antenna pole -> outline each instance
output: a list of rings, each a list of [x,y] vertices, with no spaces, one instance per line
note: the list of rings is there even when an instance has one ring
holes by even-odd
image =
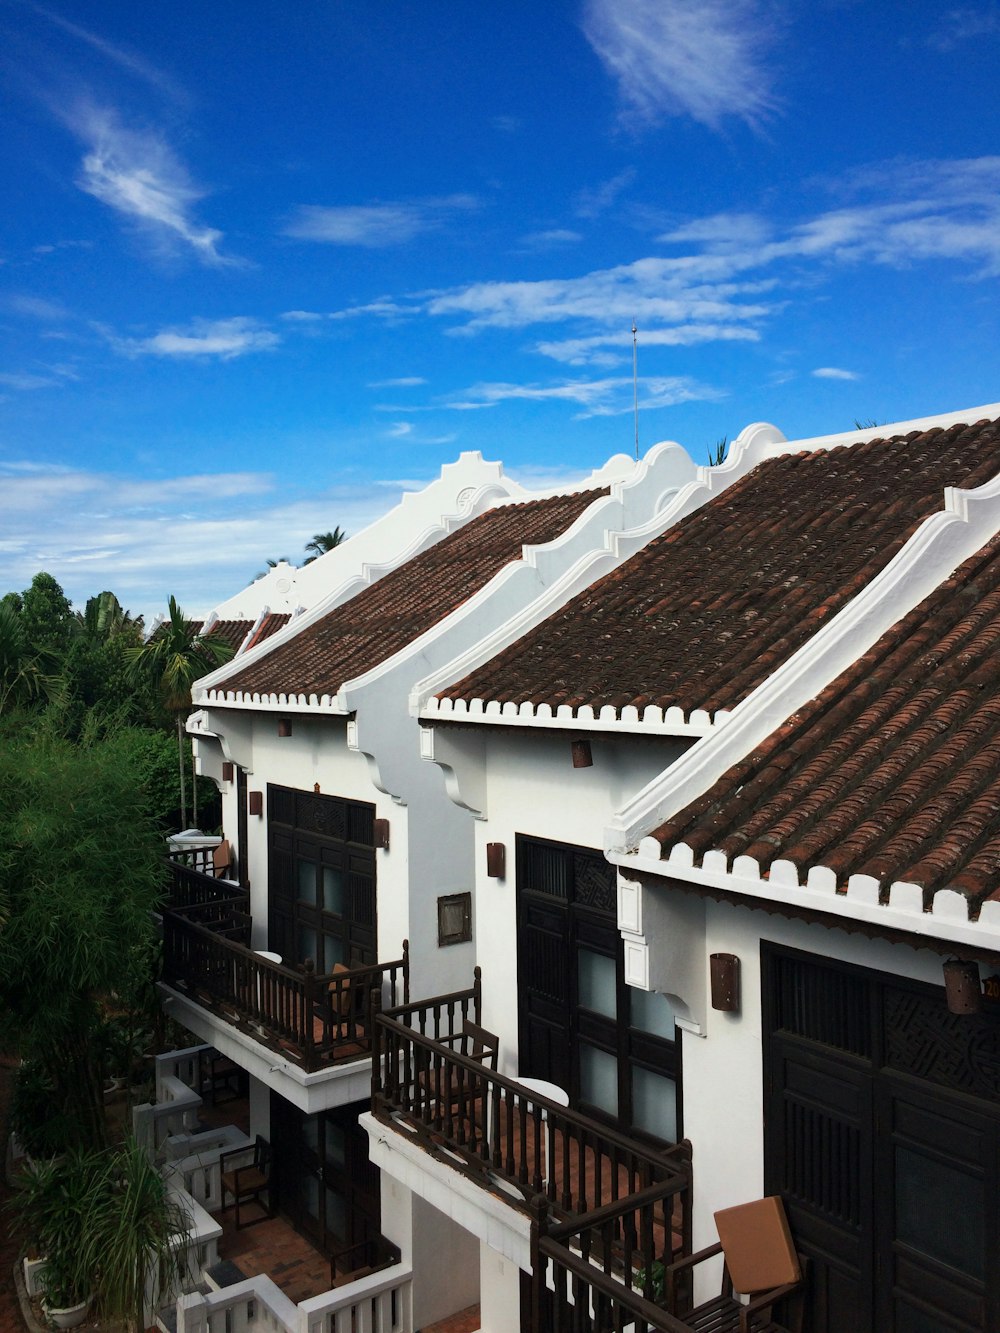
[[[634,402],[635,448],[635,458],[637,462],[639,458],[638,402],[637,397],[637,327],[634,317],[632,326],[633,346],[633,380]]]

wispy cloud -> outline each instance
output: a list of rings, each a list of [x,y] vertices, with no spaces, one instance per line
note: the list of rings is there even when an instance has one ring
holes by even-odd
[[[403,491],[427,484],[428,476],[411,482],[317,485],[314,478],[297,494],[286,478],[253,472],[157,476],[145,480],[16,458],[0,459],[0,551],[3,555],[3,591],[25,588],[39,568],[51,571],[77,606],[102,588],[113,588],[128,608],[151,619],[173,592],[187,613],[198,616],[249,583],[267,555],[277,551],[300,552],[311,535],[332,526],[331,517],[350,533],[359,531],[397,501]],[[56,508],[61,521],[50,521]]]
[[[715,130],[728,118],[738,118],[759,127],[777,107],[771,88],[772,75],[764,60],[774,37],[761,6],[752,0],[586,0],[583,19],[584,34],[617,84],[621,102],[642,121],[655,122],[669,115],[686,115]]]
[[[960,7],[944,11],[931,26],[925,38],[927,45],[942,52],[949,52],[971,40],[1000,36],[1000,11],[994,3],[983,7]]]
[[[418,307],[404,305],[387,297],[382,297],[370,302],[328,313],[327,318],[334,320],[343,320],[368,317],[374,317],[392,321],[418,313]]]
[[[857,381],[860,377],[858,374],[849,370],[835,367],[821,367],[814,369],[811,373],[814,378],[845,381]]]
[[[557,361],[572,365],[618,365],[631,357],[632,340],[630,330],[620,330],[613,333],[600,334],[589,337],[542,341],[535,345],[534,350]],[[638,331],[638,344],[641,349],[653,346],[691,346],[713,341],[758,341],[761,333],[755,328],[740,325],[687,323],[668,328],[642,329]]]
[[[413,430],[413,425],[411,422],[401,421],[392,424],[385,433],[389,438],[401,438],[410,435]]]
[[[374,389],[397,387],[417,387],[427,384],[426,378],[418,376],[402,376],[368,383],[367,387]]]
[[[167,96],[174,102],[186,103],[190,100],[185,90],[165,72],[137,53],[119,45],[114,44],[90,30],[40,6],[33,6],[34,10],[51,23],[95,50],[120,69]]]
[[[69,312],[61,302],[24,293],[12,293],[3,299],[3,306],[15,313],[43,322],[61,321],[67,317]]]
[[[503,402],[512,400],[568,402],[578,404],[582,410],[576,414],[576,419],[623,414],[633,409],[633,382],[631,377],[623,376],[589,380],[577,380],[548,385],[499,382],[478,383],[463,391],[446,405],[452,410],[471,411],[492,408]],[[686,377],[648,377],[639,380],[639,407],[645,409],[671,406],[682,402],[714,400],[723,396],[721,391]]]
[[[521,238],[521,246],[527,250],[538,252],[551,250],[579,243],[583,238],[581,233],[570,229],[562,228],[554,228],[530,233]]]
[[[764,324],[780,315],[805,280],[813,287],[829,271],[845,265],[881,265],[902,269],[939,261],[961,264],[973,279],[1000,275],[1000,156],[960,161],[894,162],[871,167],[829,187],[839,194],[838,206],[795,220],[779,221],[749,212],[717,214],[685,221],[656,239],[666,252],[576,276],[523,281],[484,281],[423,296],[425,313],[448,320],[450,334],[473,335],[484,329],[524,329],[542,325],[568,325],[567,336],[537,341],[533,350],[569,365],[614,366],[628,353],[633,316],[637,321],[643,346],[682,346],[715,341],[756,341]]]
[[[410,201],[338,206],[302,205],[284,228],[284,234],[292,238],[330,244],[371,248],[386,248],[405,244],[422,234],[441,228],[455,215],[478,208],[478,199],[466,194]]]
[[[76,109],[67,119],[72,129],[87,146],[77,180],[78,186],[142,230],[161,247],[187,246],[204,264],[217,265],[235,262],[219,253],[223,232],[196,222],[193,206],[205,195],[192,182],[187,170],[159,132],[126,127],[114,110],[85,105]]]
[[[185,359],[211,358],[229,360],[251,353],[272,349],[281,342],[280,336],[253,319],[244,316],[221,320],[196,319],[185,327],[167,329],[145,338],[120,337],[102,329],[114,348],[128,357],[149,356]]]
[[[580,191],[576,199],[574,210],[580,218],[595,218],[608,210],[635,179],[636,173],[635,168],[627,168],[612,178],[596,186]]]

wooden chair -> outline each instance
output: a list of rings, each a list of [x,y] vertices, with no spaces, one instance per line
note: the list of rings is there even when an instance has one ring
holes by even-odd
[[[419,1079],[421,1084],[437,1101],[448,1106],[453,1114],[463,1100],[477,1101],[481,1093],[473,1089],[473,1083],[480,1081],[467,1070],[442,1065],[420,1072]],[[462,1055],[495,1072],[498,1066],[499,1037],[470,1020],[465,1020],[460,1030],[441,1038],[441,1044],[449,1046]]]
[[[782,1202],[776,1195],[714,1213],[720,1242],[665,1266],[665,1298],[668,1311],[684,1321],[694,1333],[801,1333],[802,1311],[802,1264],[794,1248]],[[700,1262],[718,1254],[725,1256],[721,1295],[685,1311],[680,1288],[689,1281],[691,1268]],[[771,1319],[774,1304],[788,1296],[791,1324],[780,1325]],[[750,1298],[745,1304],[737,1298],[742,1295]]]
[[[271,1149],[269,1143],[259,1134],[252,1148],[234,1149],[220,1155],[219,1161],[220,1165],[222,1192],[222,1210],[235,1205],[234,1221],[236,1230],[266,1220],[273,1215],[271,1188]],[[263,1215],[241,1223],[241,1205],[254,1201],[263,1210]],[[239,1165],[227,1169],[227,1160],[244,1159]],[[265,1191],[268,1197],[266,1207],[260,1198]],[[233,1197],[233,1205],[225,1203],[227,1194]]]
[[[364,1024],[357,1018],[358,1010],[362,1003],[367,1007],[368,985],[358,986],[349,979],[339,982],[331,981],[328,986],[328,994],[317,1004],[313,1019],[313,1039],[318,1045],[329,1039],[365,1036],[366,1030]],[[336,963],[331,971],[335,977],[348,973],[351,969],[343,963]]]
[[[218,878],[229,878],[232,867],[232,852],[231,845],[227,839],[223,839],[212,851],[212,863],[214,876]]]

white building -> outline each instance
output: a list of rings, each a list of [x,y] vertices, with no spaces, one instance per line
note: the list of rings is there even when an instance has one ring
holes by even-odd
[[[697,469],[677,447],[659,445],[638,468],[620,459],[573,496],[499,498],[501,476],[467,500],[458,532],[382,533],[399,556],[372,588],[345,546],[336,552],[338,587],[200,685],[192,727],[203,769],[218,779],[253,923],[248,946],[281,954],[283,964],[261,963],[230,1016],[190,970],[207,967],[189,926],[168,925],[168,991],[176,1017],[251,1073],[253,1125],[287,1158],[282,1205],[313,1235],[352,1241],[380,1227],[411,1271],[414,1329],[479,1300],[484,1331],[522,1327],[522,1273],[567,1272],[598,1236],[587,1214],[630,1190],[646,1193],[618,1209],[618,1235],[641,1287],[653,1255],[714,1240],[713,1210],[770,1192],[782,1194],[810,1266],[810,1328],[981,1330],[998,1326],[1000,1287],[986,1260],[998,1226],[996,1091],[1000,1030],[991,1014],[951,1016],[943,999],[942,957],[997,963],[1000,815],[993,794],[993,595],[991,552],[974,557],[999,529],[1000,405],[891,427],[792,443],[762,425],[743,431],[723,468]],[[368,1113],[370,1020],[306,988],[305,959],[326,979],[341,962],[389,1008],[402,1002],[402,940],[409,940],[409,1009],[376,1020],[386,1057]],[[351,1134],[357,1156],[323,1197],[294,1178],[304,1144]],[[464,1013],[498,1038],[497,1077],[434,1039],[457,1030]],[[382,1183],[375,1197],[358,1112]]]

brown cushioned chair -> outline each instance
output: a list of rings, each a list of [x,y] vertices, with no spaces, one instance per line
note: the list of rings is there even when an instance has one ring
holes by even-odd
[[[715,1212],[719,1242],[665,1267],[665,1292],[667,1309],[698,1333],[800,1333],[802,1316],[802,1264],[794,1248],[782,1202],[777,1195]],[[687,1311],[681,1298],[682,1281],[699,1262],[720,1254],[725,1258],[721,1294]],[[787,1326],[773,1322],[773,1307],[782,1299],[791,1313]],[[738,1296],[749,1297],[745,1303]]]
[[[423,1071],[419,1075],[420,1084],[431,1093],[435,1100],[450,1107],[453,1112],[465,1096],[476,1100],[481,1092],[473,1086],[480,1080],[470,1071],[442,1064]],[[497,1071],[499,1044],[499,1037],[469,1020],[464,1020],[461,1030],[440,1039],[441,1045],[448,1045],[462,1055],[493,1071]]]

